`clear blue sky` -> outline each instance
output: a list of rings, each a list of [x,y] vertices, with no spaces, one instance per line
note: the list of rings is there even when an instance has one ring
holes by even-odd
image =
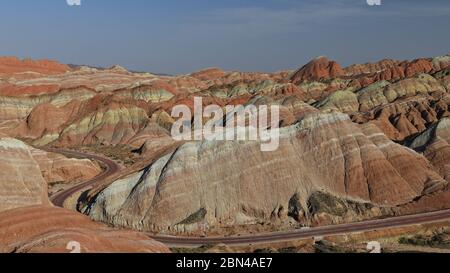
[[[56,59],[65,63],[86,64],[100,66],[120,64],[130,69],[163,73],[185,73],[207,67],[216,66],[231,70],[258,71],[272,71],[297,68],[315,56],[325,55],[345,65],[387,58],[401,59],[450,53],[450,0],[383,0],[380,7],[369,7],[364,0],[146,0],[83,0],[80,7],[67,6],[66,0],[0,0],[0,55],[12,55],[23,57]]]

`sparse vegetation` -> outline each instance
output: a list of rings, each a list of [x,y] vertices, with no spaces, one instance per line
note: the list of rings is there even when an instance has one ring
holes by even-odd
[[[350,210],[354,211],[361,214],[368,210],[372,209],[374,207],[368,203],[359,203],[349,200],[345,200],[331,195],[327,193],[321,192],[317,192],[312,194],[309,200],[308,199],[309,213],[312,215],[320,213],[326,213],[332,215],[339,216],[343,216]]]
[[[204,219],[207,213],[207,210],[203,208],[201,208],[201,209],[191,215],[187,218],[178,224],[182,225],[186,225],[198,223]]]
[[[331,243],[326,241],[321,241],[319,242],[318,242],[314,245],[316,254],[317,253],[356,253],[357,251],[353,249],[346,247],[342,247]]]
[[[101,154],[126,166],[130,166],[134,164],[138,161],[139,155],[133,152],[134,148],[127,145],[106,146],[104,145],[92,145],[85,147],[81,148],[81,150],[98,154]]]
[[[408,236],[399,238],[399,243],[405,245],[421,246],[428,247],[439,248],[450,249],[450,228],[445,228],[447,229],[438,230],[429,235],[420,234],[412,236]]]
[[[214,245],[206,245],[196,248],[171,248],[171,251],[174,253],[188,254],[193,253],[206,253],[206,252],[214,247]]]

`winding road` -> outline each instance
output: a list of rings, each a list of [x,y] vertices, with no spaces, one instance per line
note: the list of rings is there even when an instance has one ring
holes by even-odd
[[[404,216],[337,225],[317,227],[306,229],[251,235],[227,237],[207,237],[203,238],[195,237],[186,237],[164,236],[149,234],[150,237],[171,247],[197,247],[210,244],[217,244],[222,243],[231,246],[280,242],[289,241],[334,235],[339,235],[356,233],[393,228],[436,222],[450,221],[450,209],[440,211]],[[80,158],[86,158],[98,161],[102,163],[106,166],[105,172],[91,180],[80,184],[72,188],[59,192],[50,198],[55,206],[63,207],[65,201],[71,196],[79,191],[93,186],[119,171],[120,167],[117,163],[107,158],[101,156],[72,151],[57,149],[48,149],[49,152],[59,153],[68,156]]]
[[[50,148],[45,150],[49,152],[58,153],[70,157],[81,158],[85,158],[97,161],[103,163],[106,169],[105,171],[93,179],[83,183],[81,183],[71,188],[61,191],[50,197],[50,201],[57,207],[63,207],[66,200],[76,193],[84,189],[87,189],[94,186],[98,183],[111,176],[120,170],[120,166],[115,162],[105,157],[75,151],[58,149],[52,149]]]
[[[316,238],[325,236],[350,234],[399,227],[450,220],[450,210],[441,211],[421,214],[376,220],[354,223],[338,225],[318,227],[307,229],[252,235],[216,238],[212,237],[204,238],[176,237],[166,236],[152,236],[152,238],[169,246],[176,247],[197,247],[210,244],[217,244],[222,243],[231,246],[247,245],[269,243],[292,241],[296,240]]]

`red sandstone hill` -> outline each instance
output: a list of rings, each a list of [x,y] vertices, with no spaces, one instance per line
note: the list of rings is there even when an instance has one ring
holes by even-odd
[[[318,57],[307,64],[294,73],[291,79],[292,82],[297,84],[301,82],[306,80],[311,81],[320,80],[324,80],[341,76],[345,73],[344,72],[341,66],[337,62],[329,60],[328,58],[322,56]]]
[[[7,74],[21,73],[28,72],[34,72],[44,74],[56,74],[63,73],[67,71],[70,71],[70,67],[66,65],[58,63],[59,62],[48,60],[35,60],[27,59],[21,60],[15,57],[0,57],[0,73]]]
[[[169,249],[162,244],[150,239],[144,234],[131,231],[117,231],[98,223],[95,223],[88,218],[78,213],[63,209],[51,207],[39,206],[33,206],[0,212],[0,252],[31,253],[68,253],[74,249],[69,248],[72,241],[80,244],[80,253],[124,253],[129,252],[138,253],[169,253]]]

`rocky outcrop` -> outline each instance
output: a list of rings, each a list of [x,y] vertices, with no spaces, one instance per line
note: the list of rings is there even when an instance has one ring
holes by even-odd
[[[93,91],[83,88],[78,88],[73,90],[64,90],[49,94],[43,94],[38,96],[16,97],[4,97],[0,96],[0,121],[21,120],[23,121],[32,111],[36,107],[41,104],[51,104],[58,107],[64,106],[73,101],[85,101],[92,98],[96,95]]]
[[[0,172],[0,211],[35,205],[49,204],[47,197],[47,185],[41,174],[40,166],[33,157],[29,146],[18,140],[9,138],[1,137],[0,140],[1,165]]]
[[[357,64],[346,67],[344,70],[345,75],[348,76],[369,75],[382,72],[388,70],[390,70],[394,72],[394,73],[398,71],[390,69],[397,67],[400,63],[397,61],[392,60],[388,59],[386,59],[375,63]],[[390,78],[395,78],[399,77],[400,72],[399,71],[398,76],[394,77]]]
[[[359,111],[360,106],[357,95],[349,90],[340,90],[333,93],[329,96],[315,105],[318,108],[324,110],[337,110],[344,113],[351,113]]]
[[[361,126],[353,124],[347,115],[336,113],[312,113],[304,117],[299,124],[282,129],[282,137],[279,150],[269,153],[260,152],[259,143],[215,142],[187,143],[138,172],[119,179],[94,196],[86,210],[92,219],[142,230],[159,231],[169,233],[184,232],[198,229],[205,225],[212,227],[223,227],[270,220],[275,215],[288,215],[289,202],[295,195],[304,210],[308,211],[307,203],[312,194],[319,191],[363,203],[369,203],[385,206],[399,205],[409,202],[438,185],[442,186],[446,183],[431,167],[425,158],[392,142],[375,126],[368,124]]]
[[[424,156],[429,159],[430,163],[434,166],[439,174],[448,182],[450,182],[450,143],[440,138],[435,138],[428,144],[424,152]]]
[[[204,81],[208,81],[217,79],[226,76],[226,72],[219,68],[209,68],[191,74],[190,76],[191,76],[200,80]]]
[[[385,106],[363,114],[359,113],[354,114],[352,118],[355,122],[362,123],[371,122],[377,125],[391,140],[402,141],[410,137],[423,132],[435,123],[441,119],[450,116],[448,109],[448,103],[445,99],[439,98],[435,98],[428,96],[424,96],[422,97],[414,97],[397,102],[389,104]]]
[[[441,120],[440,120],[437,126],[436,131],[436,136],[444,140],[449,143],[450,143],[450,118],[446,118]]]
[[[99,165],[87,159],[82,159],[68,158],[62,155],[44,151],[34,148],[30,148],[32,157],[35,159],[38,164],[42,174],[48,185],[59,183],[76,183],[91,180],[102,172],[102,171]]]
[[[399,64],[404,69],[406,78],[407,77],[412,77],[421,74],[425,73],[430,73],[434,72],[434,68],[432,62],[428,59],[415,59],[417,60],[409,61],[405,61]]]
[[[147,126],[127,142],[130,146],[141,149],[141,152],[144,152],[148,150],[153,150],[153,148],[169,145],[175,142],[171,136],[168,130],[163,128],[156,123],[150,122]]]
[[[436,71],[440,71],[450,67],[450,55],[446,55],[444,56],[439,56],[432,59],[432,61],[433,69]]]
[[[66,65],[61,64],[55,61],[45,60],[40,60],[36,61],[29,59],[20,60],[15,57],[0,57],[0,74],[10,74],[19,73],[32,72],[44,74],[58,74],[70,71],[70,67]]]
[[[148,102],[152,102],[156,103],[161,102],[168,101],[174,97],[174,96],[180,92],[177,88],[166,82],[160,80],[156,80],[148,83],[139,85],[139,86],[115,91],[115,94],[125,98],[131,98],[135,100],[142,100]]]
[[[403,99],[423,94],[428,94],[436,92],[446,92],[445,87],[433,77],[426,74],[422,74],[415,78],[405,79],[393,84],[386,81],[380,81],[358,91],[358,99],[360,103],[360,111],[365,112],[386,104],[391,103],[399,99]]]
[[[73,109],[72,110],[69,104],[64,107],[57,107],[52,104],[48,103],[44,103],[37,106],[33,109],[27,118],[26,123],[26,127],[27,131],[25,135],[30,138],[40,138],[45,135],[49,135],[58,134],[60,131],[60,129],[69,119]]]
[[[357,92],[359,104],[359,112],[352,112],[352,120],[358,123],[374,122],[390,139],[397,141],[403,141],[424,131],[443,118],[450,116],[449,109],[450,98],[445,87],[440,80],[426,74],[421,74],[413,78],[404,79],[392,84],[387,81],[383,81],[377,82],[362,89]]]
[[[0,92],[0,96],[10,97],[25,96],[34,96],[46,94],[51,94],[56,93],[60,90],[59,89],[58,85],[51,84],[33,85],[28,85],[22,86],[11,84],[6,84],[1,87]]]
[[[145,109],[147,104],[142,101],[129,100],[118,97],[98,95],[87,100],[80,101],[74,100],[63,106],[56,106],[51,103],[42,103],[33,108],[31,112],[25,120],[19,120],[15,122],[5,121],[4,128],[0,128],[0,131],[6,132],[10,135],[17,138],[30,139],[34,145],[41,146],[50,144],[62,146],[69,146],[99,144],[123,144],[136,135],[150,120]]]
[[[450,182],[450,118],[444,118],[419,135],[414,138],[406,144],[413,149],[422,152],[443,178]]]
[[[297,211],[295,207],[295,199],[290,199],[290,211],[294,211],[294,216],[297,215],[311,217],[310,221],[312,225],[334,225],[346,222],[361,221],[374,218],[385,217],[392,215],[392,211],[391,208],[385,207],[377,207],[370,203],[357,202],[343,198],[340,198],[324,192],[315,192],[308,198],[308,207],[309,211]]]
[[[422,59],[424,58],[411,61],[405,61],[385,60],[375,63],[359,64],[350,66],[344,69],[344,74],[348,77],[357,79],[362,87],[365,87],[373,83],[381,81],[386,81],[393,82],[422,74],[433,73],[447,66],[443,62],[441,67],[441,61],[433,61],[429,59]]]
[[[151,253],[166,253],[170,252],[166,246],[151,239],[145,234],[129,231],[122,231],[114,230],[103,225],[90,221],[90,219],[80,214],[63,209],[57,208],[38,206],[10,210],[5,212],[0,212],[0,252],[7,253],[69,253],[72,251],[79,251],[83,253],[124,253],[128,252]]]
[[[298,84],[304,81],[313,81],[324,80],[339,77],[343,75],[344,71],[340,65],[334,61],[330,61],[328,58],[321,56],[313,60],[298,70],[293,74],[291,78],[291,83]]]
[[[61,155],[47,152],[31,147],[20,141],[15,139],[2,137],[0,140],[0,149],[3,156],[0,174],[0,211],[27,206],[49,204],[47,194],[47,185],[55,183],[66,183],[86,181],[96,176],[101,172],[101,168],[96,164],[89,160],[71,159]]]
[[[103,225],[94,223],[88,218],[80,214],[67,210],[52,207],[48,199],[46,181],[53,182],[67,181],[75,179],[86,179],[95,175],[99,172],[99,168],[88,160],[68,159],[63,156],[49,153],[32,148],[20,141],[14,139],[1,137],[0,142],[0,151],[2,155],[0,175],[0,252],[69,252],[73,249],[68,248],[70,242],[80,243],[80,252],[169,252],[168,248],[152,240],[147,235],[128,231],[115,231]]]
[[[86,116],[70,125],[64,129],[58,139],[60,145],[68,146],[81,145],[88,145],[96,143],[107,145],[113,145],[128,141],[130,139],[140,130],[144,128],[148,120],[147,112],[140,108],[135,106],[109,105],[106,109],[102,109]]]

